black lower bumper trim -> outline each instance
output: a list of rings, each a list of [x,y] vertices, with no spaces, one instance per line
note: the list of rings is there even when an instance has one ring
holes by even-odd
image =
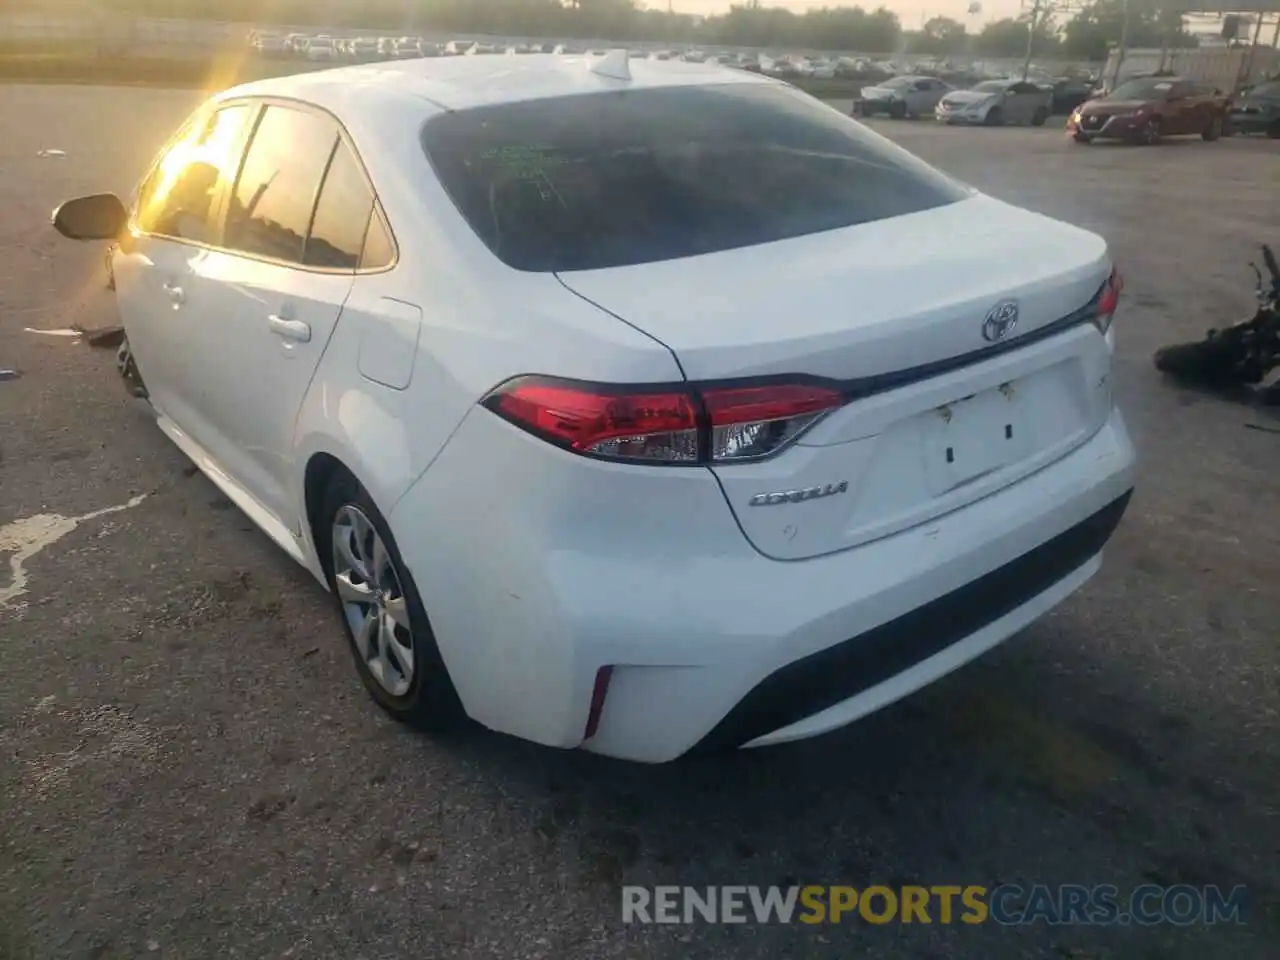
[[[897,618],[853,638],[783,666],[754,687],[691,752],[699,753],[740,746],[848,699],[947,649],[1052,587],[1099,553],[1118,525],[1131,498],[1131,490],[1087,519],[1016,559],[955,590]]]

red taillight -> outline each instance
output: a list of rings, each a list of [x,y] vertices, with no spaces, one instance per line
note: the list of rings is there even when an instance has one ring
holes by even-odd
[[[806,384],[776,384],[756,386],[707,389],[701,395],[710,425],[710,461],[726,461],[752,459],[770,454],[782,448],[829,411],[843,404],[843,397],[838,391],[825,387]]]
[[[776,383],[735,386],[620,387],[524,376],[499,388],[483,401],[485,406],[521,428],[575,452],[611,459],[673,464],[702,464],[756,459],[778,452],[829,411],[845,402],[839,390],[807,383]]]
[[[693,462],[697,457],[697,421],[691,398],[682,391],[625,392],[587,388],[567,382],[525,377],[502,388],[485,400],[488,407],[519,426],[574,451],[616,458]]]
[[[1096,323],[1102,332],[1106,333],[1110,326],[1115,312],[1118,306],[1120,295],[1123,289],[1123,280],[1118,270],[1114,269],[1099,296],[1097,307]]]

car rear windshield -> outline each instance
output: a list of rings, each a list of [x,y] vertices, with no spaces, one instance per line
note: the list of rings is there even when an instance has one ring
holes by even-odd
[[[521,102],[445,113],[425,123],[421,141],[440,181],[471,228],[498,258],[515,269],[544,272],[588,270],[681,258],[791,238],[931,209],[965,198],[970,190],[836,111],[787,86],[742,83],[609,92]]]

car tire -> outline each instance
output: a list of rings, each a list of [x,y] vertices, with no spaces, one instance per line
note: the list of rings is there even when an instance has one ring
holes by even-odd
[[[1159,118],[1151,118],[1143,127],[1139,132],[1137,136],[1138,143],[1141,145],[1152,146],[1159,144],[1162,136],[1161,126],[1161,122]]]
[[[1212,142],[1217,140],[1222,135],[1223,129],[1223,119],[1219,116],[1215,116],[1211,120],[1208,126],[1202,133],[1202,139],[1207,142]]]
[[[130,396],[138,399],[147,400],[149,396],[130,346],[127,335],[122,340],[117,349],[115,360],[117,371],[124,383],[126,389]]]
[[[1277,120],[1270,125],[1265,134],[1271,139],[1280,139],[1280,120]]]
[[[1040,107],[1035,112],[1031,120],[1032,126],[1041,127],[1046,123],[1050,115],[1048,110],[1044,107]]]
[[[1075,143],[1086,144],[1090,144],[1093,142],[1093,138],[1088,134],[1076,131],[1072,135],[1072,139]]]
[[[890,104],[888,111],[891,118],[896,119],[904,119],[907,114],[907,105],[903,102],[895,102]]]
[[[368,492],[349,472],[339,469],[326,486],[315,526],[314,539],[357,670],[371,697],[395,720],[429,732],[444,732],[457,725],[465,713],[444,663],[419,594],[387,524]]]
[[[997,107],[993,107],[985,116],[983,122],[987,126],[1002,126],[1004,122],[1003,114],[1001,108]]]

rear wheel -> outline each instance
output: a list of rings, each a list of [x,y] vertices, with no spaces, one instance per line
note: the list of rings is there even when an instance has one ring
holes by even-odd
[[[1088,144],[1092,143],[1093,138],[1088,134],[1078,131],[1073,133],[1072,138],[1075,143]]]
[[[1204,141],[1209,142],[1215,141],[1222,135],[1223,127],[1223,121],[1221,116],[1215,116],[1210,122],[1208,126],[1202,133],[1202,137]]]
[[[984,124],[988,126],[1002,126],[1004,121],[1002,110],[998,107],[993,107],[986,115],[984,119]]]
[[[902,119],[906,117],[907,113],[907,105],[903,102],[895,102],[890,104],[888,112],[890,117],[896,119]]]
[[[1031,125],[1038,127],[1043,126],[1046,122],[1049,116],[1048,108],[1042,107],[1037,108],[1031,120]]]
[[[1138,132],[1137,139],[1140,144],[1149,146],[1159,144],[1162,136],[1161,125],[1159,118],[1151,118]]]
[[[348,473],[341,470],[328,482],[315,530],[316,541],[361,680],[375,701],[394,719],[431,731],[444,731],[463,716],[462,707],[442,659],[416,587],[400,555],[389,528],[366,490]]]

